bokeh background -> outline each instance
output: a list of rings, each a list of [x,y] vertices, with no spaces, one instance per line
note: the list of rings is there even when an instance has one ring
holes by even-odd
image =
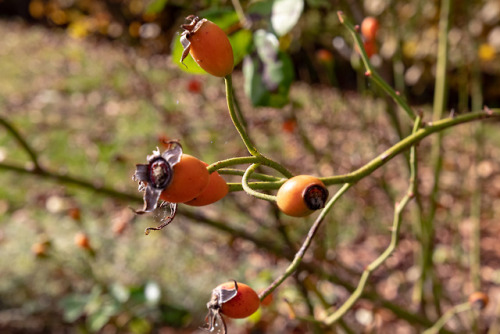
[[[410,125],[388,98],[368,81],[348,32],[339,22],[336,11],[341,10],[357,25],[369,14],[381,22],[372,62],[383,77],[425,115],[432,115],[440,3],[436,1],[330,1],[324,0],[290,1],[304,5],[294,25],[286,33],[276,36],[284,66],[279,88],[269,100],[256,99],[248,85],[243,57],[256,57],[253,33],[260,28],[271,32],[269,2],[245,1],[105,0],[0,0],[0,278],[0,329],[1,333],[195,333],[204,322],[207,302],[214,286],[233,278],[251,285],[258,291],[268,286],[289,264],[315,217],[299,219],[282,216],[273,204],[254,199],[242,192],[233,192],[220,202],[201,208],[182,206],[176,220],[163,231],[144,236],[144,228],[155,225],[160,217],[134,215],[131,209],[142,207],[141,195],[131,178],[136,163],[143,163],[164,138],[180,139],[186,152],[209,163],[247,154],[227,114],[223,79],[200,74],[192,63],[187,70],[178,64],[178,33],[186,15],[202,13],[219,20],[238,44],[239,60],[233,75],[236,95],[247,120],[249,132],[260,150],[296,173],[327,176],[352,172],[397,142]],[[334,328],[324,328],[290,316],[290,306],[297,315],[320,317],[346,299],[363,269],[389,244],[394,203],[404,195],[408,182],[406,162],[402,155],[358,183],[334,208],[305,258],[306,265],[279,288],[272,304],[249,319],[229,323],[230,333],[418,333],[473,291],[470,259],[475,219],[480,219],[481,289],[488,292],[491,302],[476,324],[479,334],[498,325],[500,269],[499,225],[500,195],[500,137],[497,123],[465,125],[446,132],[443,141],[443,164],[434,225],[432,277],[425,282],[420,302],[415,302],[419,250],[417,207],[412,206],[405,212],[399,248],[370,281],[367,294]],[[450,22],[447,110],[462,114],[473,107],[474,96],[490,107],[498,107],[500,100],[500,2],[482,1],[454,2]],[[432,194],[433,169],[429,164],[430,141],[424,140],[420,145],[419,191],[426,210]],[[454,332],[468,332],[473,321],[466,315],[454,319],[447,328]],[[248,29],[239,21],[234,9],[239,3],[252,26]],[[23,143],[29,146],[44,172],[38,173]],[[418,316],[420,320],[398,314],[399,309]],[[238,176],[224,176],[228,182],[238,182]]]

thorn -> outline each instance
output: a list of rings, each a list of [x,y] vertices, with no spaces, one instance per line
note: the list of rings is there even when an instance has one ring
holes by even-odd
[[[396,95],[399,96],[401,95],[399,91],[395,91]]]
[[[491,116],[493,113],[491,109],[487,106],[485,105],[483,108],[486,114]]]
[[[455,115],[455,110],[453,107],[450,112],[450,118],[455,118],[456,114]]]
[[[360,26],[359,25],[355,25],[354,28],[356,32],[359,32],[360,28]]]
[[[365,73],[366,78],[367,77],[370,77],[372,74],[371,70],[367,70]]]

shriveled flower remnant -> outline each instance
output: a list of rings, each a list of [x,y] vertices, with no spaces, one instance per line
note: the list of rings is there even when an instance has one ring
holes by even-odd
[[[132,179],[139,184],[138,190],[144,193],[144,208],[141,210],[133,210],[138,214],[142,214],[155,211],[158,208],[163,208],[168,202],[162,202],[158,204],[161,193],[171,184],[173,177],[173,168],[180,160],[183,152],[181,144],[176,141],[168,141],[169,148],[161,154],[158,148],[152,154],[147,156],[147,164],[137,164],[135,172]],[[146,229],[145,234],[148,235],[150,230],[160,230],[169,224],[175,216],[177,205],[176,203],[170,203],[171,214],[162,220],[160,225],[156,227],[150,227]]]

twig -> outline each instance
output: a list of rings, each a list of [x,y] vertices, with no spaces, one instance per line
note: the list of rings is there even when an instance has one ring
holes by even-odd
[[[38,160],[38,157],[36,153],[20,133],[15,127],[14,125],[9,122],[6,118],[0,116],[0,124],[5,127],[16,140],[28,155],[30,159],[33,164],[33,168],[36,172],[42,170]]]
[[[320,179],[327,185],[356,182],[368,175],[372,173],[377,169],[385,164],[393,158],[430,135],[458,125],[474,121],[500,117],[500,109],[496,108],[494,109],[489,109],[489,112],[481,111],[464,114],[452,118],[448,118],[427,124],[426,126],[411,134],[388,149],[369,162],[353,172],[346,174],[329,177],[324,177]],[[248,185],[253,189],[267,190],[278,189],[286,180],[271,182],[249,182]],[[232,191],[243,190],[241,184],[232,184]]]
[[[276,202],[276,196],[261,193],[254,190],[248,186],[248,179],[252,174],[260,165],[260,164],[256,163],[258,164],[253,164],[248,167],[242,178],[242,186],[244,191],[248,194],[254,197],[264,200],[272,202]]]
[[[416,147],[412,146],[410,154],[410,161],[411,171],[409,187],[406,194],[400,202],[395,205],[394,219],[393,221],[391,237],[391,241],[389,245],[383,253],[366,267],[359,281],[357,288],[345,302],[342,306],[324,320],[324,324],[331,325],[340,319],[354,304],[361,296],[364,289],[372,272],[385,262],[397,247],[399,240],[399,233],[401,222],[402,213],[408,203],[414,196],[416,185],[416,168],[417,164],[416,153]],[[413,132],[416,132],[420,126],[421,117],[417,117],[414,127]]]
[[[323,221],[326,216],[333,206],[338,200],[353,184],[347,183],[337,191],[337,192],[330,200],[315,221],[310,229],[306,238],[298,252],[295,255],[294,259],[282,275],[281,275],[268,287],[260,293],[259,298],[262,300],[268,295],[274,291],[282,282],[296,271],[312,241]]]
[[[250,175],[250,178],[262,181],[267,181],[271,182],[284,180],[283,179],[283,178],[273,176],[265,174],[259,173],[255,173],[255,172]],[[222,168],[217,170],[219,174],[225,175],[229,175],[242,176],[245,174],[245,170],[236,169],[230,168]]]
[[[471,305],[469,302],[465,302],[457,305],[445,312],[442,316],[434,325],[423,332],[423,334],[438,334],[441,330],[444,325],[452,318],[456,315],[462,312],[467,311],[471,309]]]
[[[231,119],[234,125],[245,145],[248,151],[252,156],[257,157],[259,162],[272,168],[276,170],[288,178],[292,177],[294,175],[284,167],[278,163],[262,155],[257,149],[254,145],[246,132],[245,127],[241,123],[235,110],[234,103],[233,89],[232,82],[232,78],[231,73],[225,77],[226,99],[228,108]]]
[[[406,101],[374,70],[371,64],[364,48],[363,43],[360,36],[356,31],[354,26],[345,16],[342,11],[338,11],[337,13],[340,21],[349,31],[352,35],[355,43],[358,48],[365,67],[366,71],[365,75],[373,80],[373,82],[379,86],[384,91],[395,101],[397,105],[401,106],[411,119],[414,120],[416,116],[414,112]]]
[[[420,291],[420,300],[425,303],[423,296],[423,286],[428,277],[432,275],[432,256],[434,247],[433,242],[435,233],[434,220],[438,204],[439,185],[442,167],[442,145],[443,133],[441,132],[435,137],[431,150],[431,163],[434,177],[432,189],[430,197],[430,205],[428,213],[422,222],[422,237],[421,244],[422,248],[421,271],[421,276],[416,285]],[[437,121],[441,119],[446,106],[447,88],[447,82],[446,77],[448,57],[448,34],[450,23],[451,0],[441,0],[441,11],[439,25],[439,37],[437,60],[436,68],[435,91],[433,107],[433,121]],[[440,314],[440,304],[438,295],[434,295],[433,299],[437,313]],[[432,282],[432,287],[435,293],[437,292],[436,287],[437,282]],[[421,307],[425,310],[425,304]]]
[[[4,162],[0,162],[0,169],[11,171],[22,174],[30,175],[52,180],[63,184],[74,185],[88,189],[104,195],[123,200],[141,203],[143,201],[141,196],[127,193],[103,186],[97,182],[93,182],[79,178],[64,174],[62,174],[45,169],[34,169]]]

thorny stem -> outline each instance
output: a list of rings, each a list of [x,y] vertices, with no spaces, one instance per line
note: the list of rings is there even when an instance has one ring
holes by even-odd
[[[248,151],[252,156],[257,157],[259,162],[272,168],[276,170],[288,178],[292,177],[294,175],[284,167],[278,163],[262,155],[257,149],[254,145],[246,132],[245,128],[241,123],[235,110],[234,103],[233,89],[232,82],[232,78],[231,73],[225,77],[226,98],[229,112],[232,121],[234,125],[245,145]]]
[[[423,334],[438,334],[441,330],[444,325],[452,318],[456,315],[462,312],[467,311],[471,309],[471,305],[469,302],[465,302],[455,306],[444,313],[434,325],[423,332]]]
[[[351,183],[344,184],[330,200],[315,221],[311,227],[306,238],[303,243],[301,247],[296,254],[292,262],[281,276],[278,277],[272,284],[259,294],[261,301],[268,295],[274,291],[282,282],[296,271],[319,228],[327,215],[334,205],[340,198],[352,185]]]
[[[332,325],[342,317],[347,311],[351,309],[355,302],[361,297],[365,287],[372,272],[377,269],[380,265],[384,263],[397,247],[399,240],[399,233],[401,222],[402,213],[406,206],[414,196],[416,187],[416,170],[417,165],[416,152],[416,147],[415,145],[411,147],[410,158],[410,183],[406,194],[400,202],[395,205],[394,219],[393,221],[391,237],[391,242],[384,252],[376,259],[366,267],[360,279],[357,287],[350,297],[345,301],[343,305],[325,319],[324,322],[327,325]],[[421,117],[417,117],[414,125],[413,132],[415,132],[419,129],[421,121]]]
[[[352,35],[354,39],[355,45],[359,48],[362,60],[364,64],[367,71],[366,75],[395,101],[397,105],[401,106],[411,119],[414,120],[416,116],[414,112],[406,101],[374,70],[365,51],[361,37],[356,31],[354,26],[345,16],[342,11],[338,11],[337,13],[340,21],[349,31]]]

